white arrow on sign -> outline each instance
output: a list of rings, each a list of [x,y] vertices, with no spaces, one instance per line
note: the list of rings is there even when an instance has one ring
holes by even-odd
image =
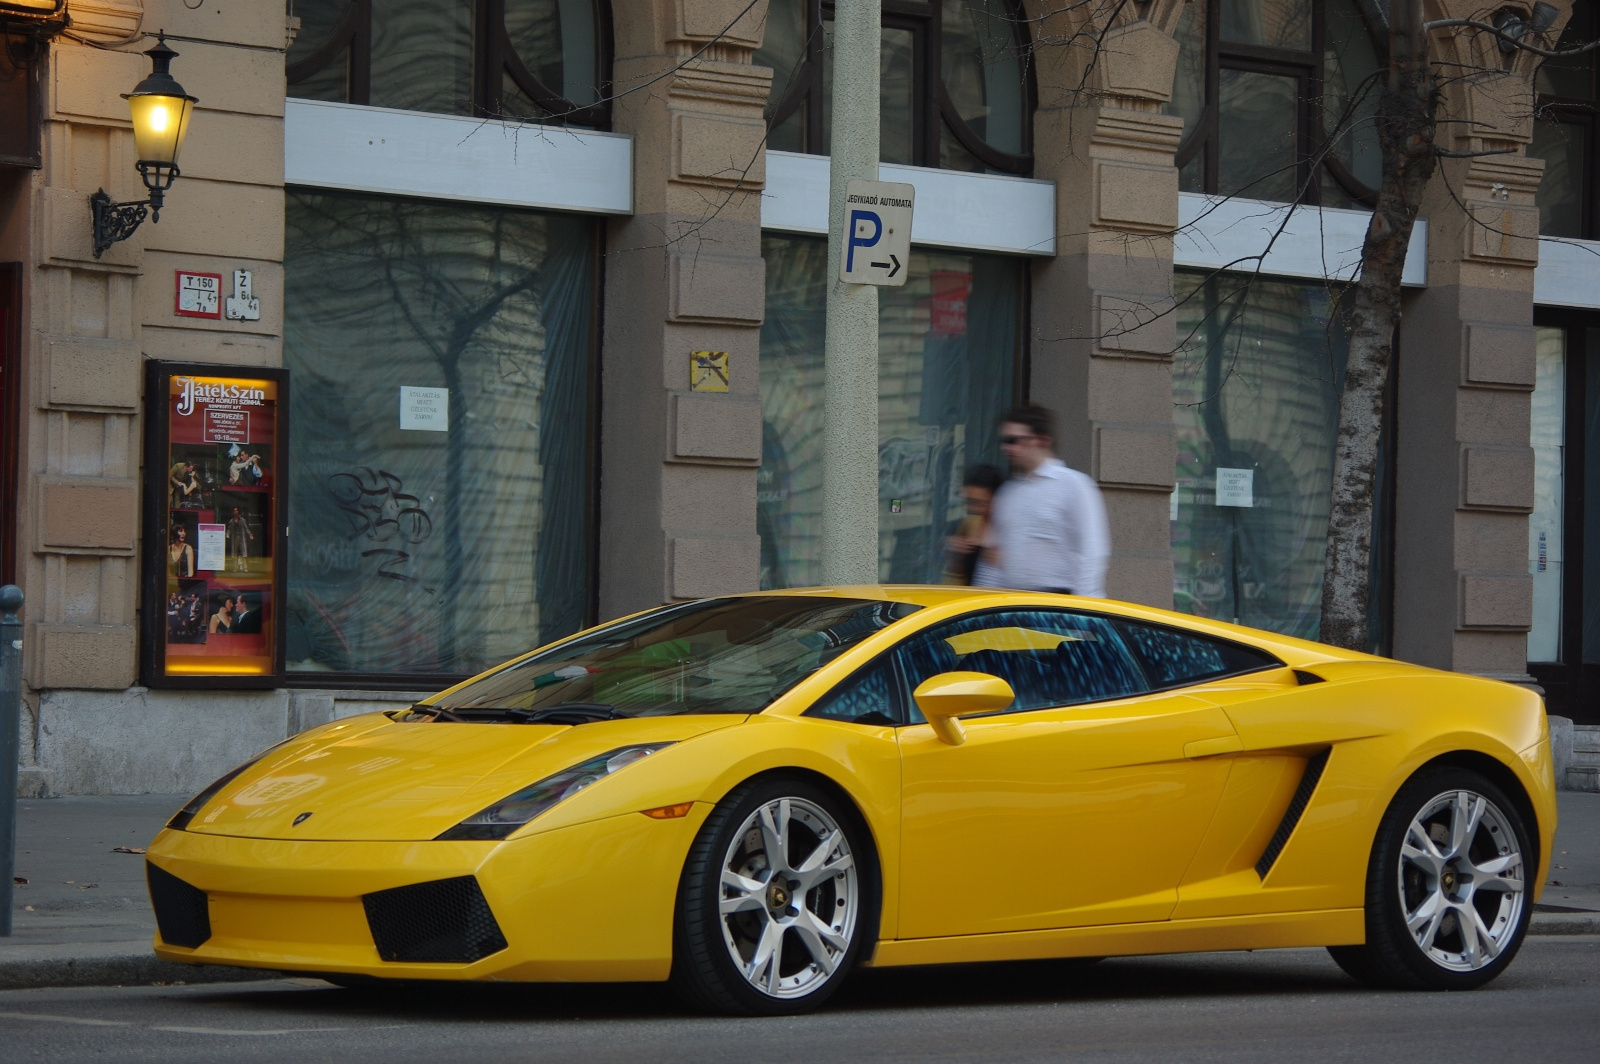
[[[845,244],[840,264],[840,279],[847,283],[902,287],[907,280],[915,189],[912,184],[854,180],[847,183],[845,210]]]

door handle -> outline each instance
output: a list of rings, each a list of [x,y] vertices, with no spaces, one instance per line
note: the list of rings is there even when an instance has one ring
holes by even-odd
[[[1188,758],[1197,758],[1243,752],[1244,747],[1241,739],[1237,734],[1193,741],[1184,745],[1184,755]]]

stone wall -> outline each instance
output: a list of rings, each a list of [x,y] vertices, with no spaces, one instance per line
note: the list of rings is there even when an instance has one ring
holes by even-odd
[[[25,609],[25,788],[70,790],[131,787],[144,790],[168,769],[137,769],[128,759],[167,757],[162,703],[187,704],[175,696],[150,697],[136,688],[142,446],[142,363],[147,357],[265,367],[281,364],[285,14],[281,5],[161,0],[99,0],[70,6],[77,33],[108,44],[100,49],[64,37],[50,44],[44,74],[43,166],[11,191],[28,222],[25,238],[9,235],[6,250],[27,264],[18,512],[19,570],[28,599]],[[101,187],[118,201],[143,200],[125,94],[149,72],[148,41],[117,43],[140,28],[164,28],[178,53],[172,73],[199,102],[179,161],[182,171],[158,223],[148,219],[131,238],[94,257],[88,196]],[[230,275],[236,267],[252,270],[262,318],[253,322],[181,318],[173,313],[177,268]],[[280,694],[207,696],[230,723],[202,729],[231,752],[193,755],[202,775],[262,734],[283,732]]]

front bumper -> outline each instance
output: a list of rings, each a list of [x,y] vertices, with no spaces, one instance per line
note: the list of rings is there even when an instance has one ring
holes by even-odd
[[[177,962],[414,979],[536,981],[658,981],[667,978],[671,962],[672,920],[679,878],[690,844],[711,807],[697,804],[687,817],[662,821],[631,813],[506,841],[308,842],[230,837],[167,830],[150,845],[148,859],[156,868],[205,893],[210,935],[192,949],[155,937],[156,955]],[[385,960],[380,955],[364,898],[386,890],[472,877],[506,945],[472,961]]]

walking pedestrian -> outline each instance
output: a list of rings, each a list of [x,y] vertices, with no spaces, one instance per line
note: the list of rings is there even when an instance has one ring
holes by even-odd
[[[967,471],[962,490],[966,513],[959,523],[954,534],[946,539],[946,559],[943,582],[947,584],[972,585],[975,570],[981,558],[994,495],[1005,479],[1004,472],[991,464],[976,464]]]
[[[1101,493],[1091,477],[1064,464],[1054,454],[1054,416],[1047,408],[1026,404],[1007,412],[1000,425],[1000,442],[1014,475],[999,488],[993,501],[983,555],[972,580],[975,585],[1105,598],[1105,575],[1111,551],[1107,517]]]

